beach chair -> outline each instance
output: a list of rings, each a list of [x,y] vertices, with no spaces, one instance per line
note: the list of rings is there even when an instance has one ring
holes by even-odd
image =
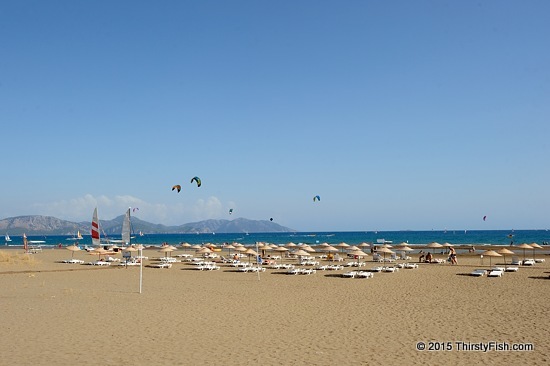
[[[342,277],[349,278],[353,278],[357,275],[357,271],[352,271],[348,272],[342,273]]]
[[[382,272],[384,272],[393,273],[398,271],[398,268],[397,267],[393,267],[385,266],[382,268]]]
[[[372,260],[375,262],[383,262],[384,259],[383,258],[380,254],[376,253],[373,256]]]
[[[505,270],[505,272],[516,272],[520,269],[518,267],[514,266],[507,266]]]
[[[371,278],[373,277],[373,273],[365,271],[358,271],[355,277],[358,278]]]
[[[476,277],[480,277],[486,275],[487,271],[488,270],[480,269],[476,269],[470,273],[470,275]]]
[[[533,259],[525,259],[524,261],[523,259],[522,265],[527,266],[531,266],[535,265],[535,260]]]
[[[403,268],[408,269],[416,269],[418,268],[418,264],[414,263],[408,263],[404,265]]]
[[[522,265],[522,261],[518,256],[514,256],[514,258],[513,256],[510,264],[513,265]]]
[[[487,277],[502,277],[502,276],[504,272],[501,268],[496,268],[498,269],[494,269],[490,270],[488,274],[487,273]]]

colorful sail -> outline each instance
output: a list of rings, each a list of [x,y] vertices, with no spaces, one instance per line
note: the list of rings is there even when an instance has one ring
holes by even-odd
[[[91,237],[92,235],[92,244],[96,246],[100,246],[100,240],[99,223],[97,210],[97,206],[94,210],[92,222]]]

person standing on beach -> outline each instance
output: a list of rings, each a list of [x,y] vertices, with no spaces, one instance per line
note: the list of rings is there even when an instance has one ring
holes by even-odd
[[[450,255],[449,255],[451,262],[451,264],[457,264],[456,253],[455,249],[453,247],[449,247]]]

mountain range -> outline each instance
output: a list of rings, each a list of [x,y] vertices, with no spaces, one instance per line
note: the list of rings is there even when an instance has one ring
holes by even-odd
[[[242,218],[238,218],[231,220],[217,220],[211,219],[174,226],[168,226],[144,221],[134,216],[132,220],[132,232],[141,232],[149,234],[194,233],[208,233],[279,232],[293,232],[294,230],[266,220],[253,220]],[[25,233],[29,235],[74,235],[78,230],[83,234],[91,233],[91,222],[74,222],[63,220],[50,216],[31,215],[7,218],[0,220],[0,231],[14,235],[21,235]],[[100,227],[103,234],[110,235],[120,235],[124,214],[111,220],[100,220]]]

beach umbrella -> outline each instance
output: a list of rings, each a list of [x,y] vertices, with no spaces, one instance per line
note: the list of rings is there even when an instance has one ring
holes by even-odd
[[[349,244],[345,243],[346,242],[342,242],[336,245],[335,246],[335,247],[340,248],[342,252],[345,250],[343,249],[349,247]]]
[[[298,260],[300,263],[301,257],[305,256],[309,256],[309,253],[306,251],[302,249],[295,251],[292,253],[298,257]]]
[[[398,250],[404,252],[402,253],[414,251],[411,247],[407,246],[400,246],[398,249]]]
[[[357,256],[359,260],[360,258],[368,256],[368,254],[359,249],[356,249],[351,251],[348,253],[354,256],[354,257]]]
[[[453,247],[453,245],[447,242],[443,244],[442,243],[442,247],[445,247],[447,250],[448,251],[450,247]]]
[[[231,257],[231,249],[235,249],[235,246],[231,245],[233,244],[229,244],[223,247],[226,249],[228,249],[228,254],[229,252],[228,256]]]
[[[298,245],[292,242],[290,242],[285,245],[287,248],[292,248],[297,246]]]
[[[436,242],[433,242],[429,244],[428,243],[427,248],[433,249],[434,251],[433,255],[434,253],[435,255],[435,249],[442,248],[443,246],[443,245]]]
[[[505,270],[506,268],[506,255],[511,255],[515,254],[515,253],[506,248],[502,248],[497,251],[497,253],[502,254],[504,258]]]
[[[488,266],[491,266],[491,258],[494,257],[501,257],[502,255],[493,250],[487,250],[482,253],[482,259],[484,255],[485,256],[488,256],[490,259],[490,265]]]
[[[278,247],[274,249],[274,251],[279,252],[281,255],[281,263],[283,262],[284,254],[284,252],[286,252],[289,250],[283,246],[278,246]]]
[[[176,249],[172,246],[166,245],[162,247],[157,251],[165,254],[165,257],[169,256],[169,252],[170,253]]]
[[[247,254],[249,257],[249,264],[251,261],[251,257],[252,255],[256,256],[259,254],[251,248],[244,250],[244,254]]]
[[[522,243],[522,244],[517,246],[517,248],[519,248],[523,249],[524,258],[523,258],[525,261],[525,250],[528,249],[532,249],[533,247],[526,243]]]
[[[113,254],[114,254],[114,252],[107,250],[101,247],[97,248],[96,248],[89,252],[90,254],[95,255],[97,254],[98,255],[98,259],[100,259],[102,255]]]
[[[542,246],[538,245],[538,244],[534,242],[530,244],[529,244],[533,249],[533,259],[535,259],[535,250],[538,249],[542,249]]]
[[[365,242],[362,243],[357,246],[360,248],[365,248],[370,247],[370,244]]]
[[[72,253],[72,259],[74,256],[74,252],[82,250],[75,244],[72,245],[68,246],[67,245],[66,249],[71,251]]]
[[[408,243],[404,242],[403,242],[399,244],[394,246],[395,249],[399,249],[403,247],[408,247]]]
[[[383,246],[381,248],[376,251],[383,254],[384,262],[385,263],[386,254],[393,254],[394,252],[388,248]]]
[[[315,249],[314,249],[310,246],[308,245],[306,245],[302,247],[302,251],[303,250],[309,253],[313,253],[316,252]]]

